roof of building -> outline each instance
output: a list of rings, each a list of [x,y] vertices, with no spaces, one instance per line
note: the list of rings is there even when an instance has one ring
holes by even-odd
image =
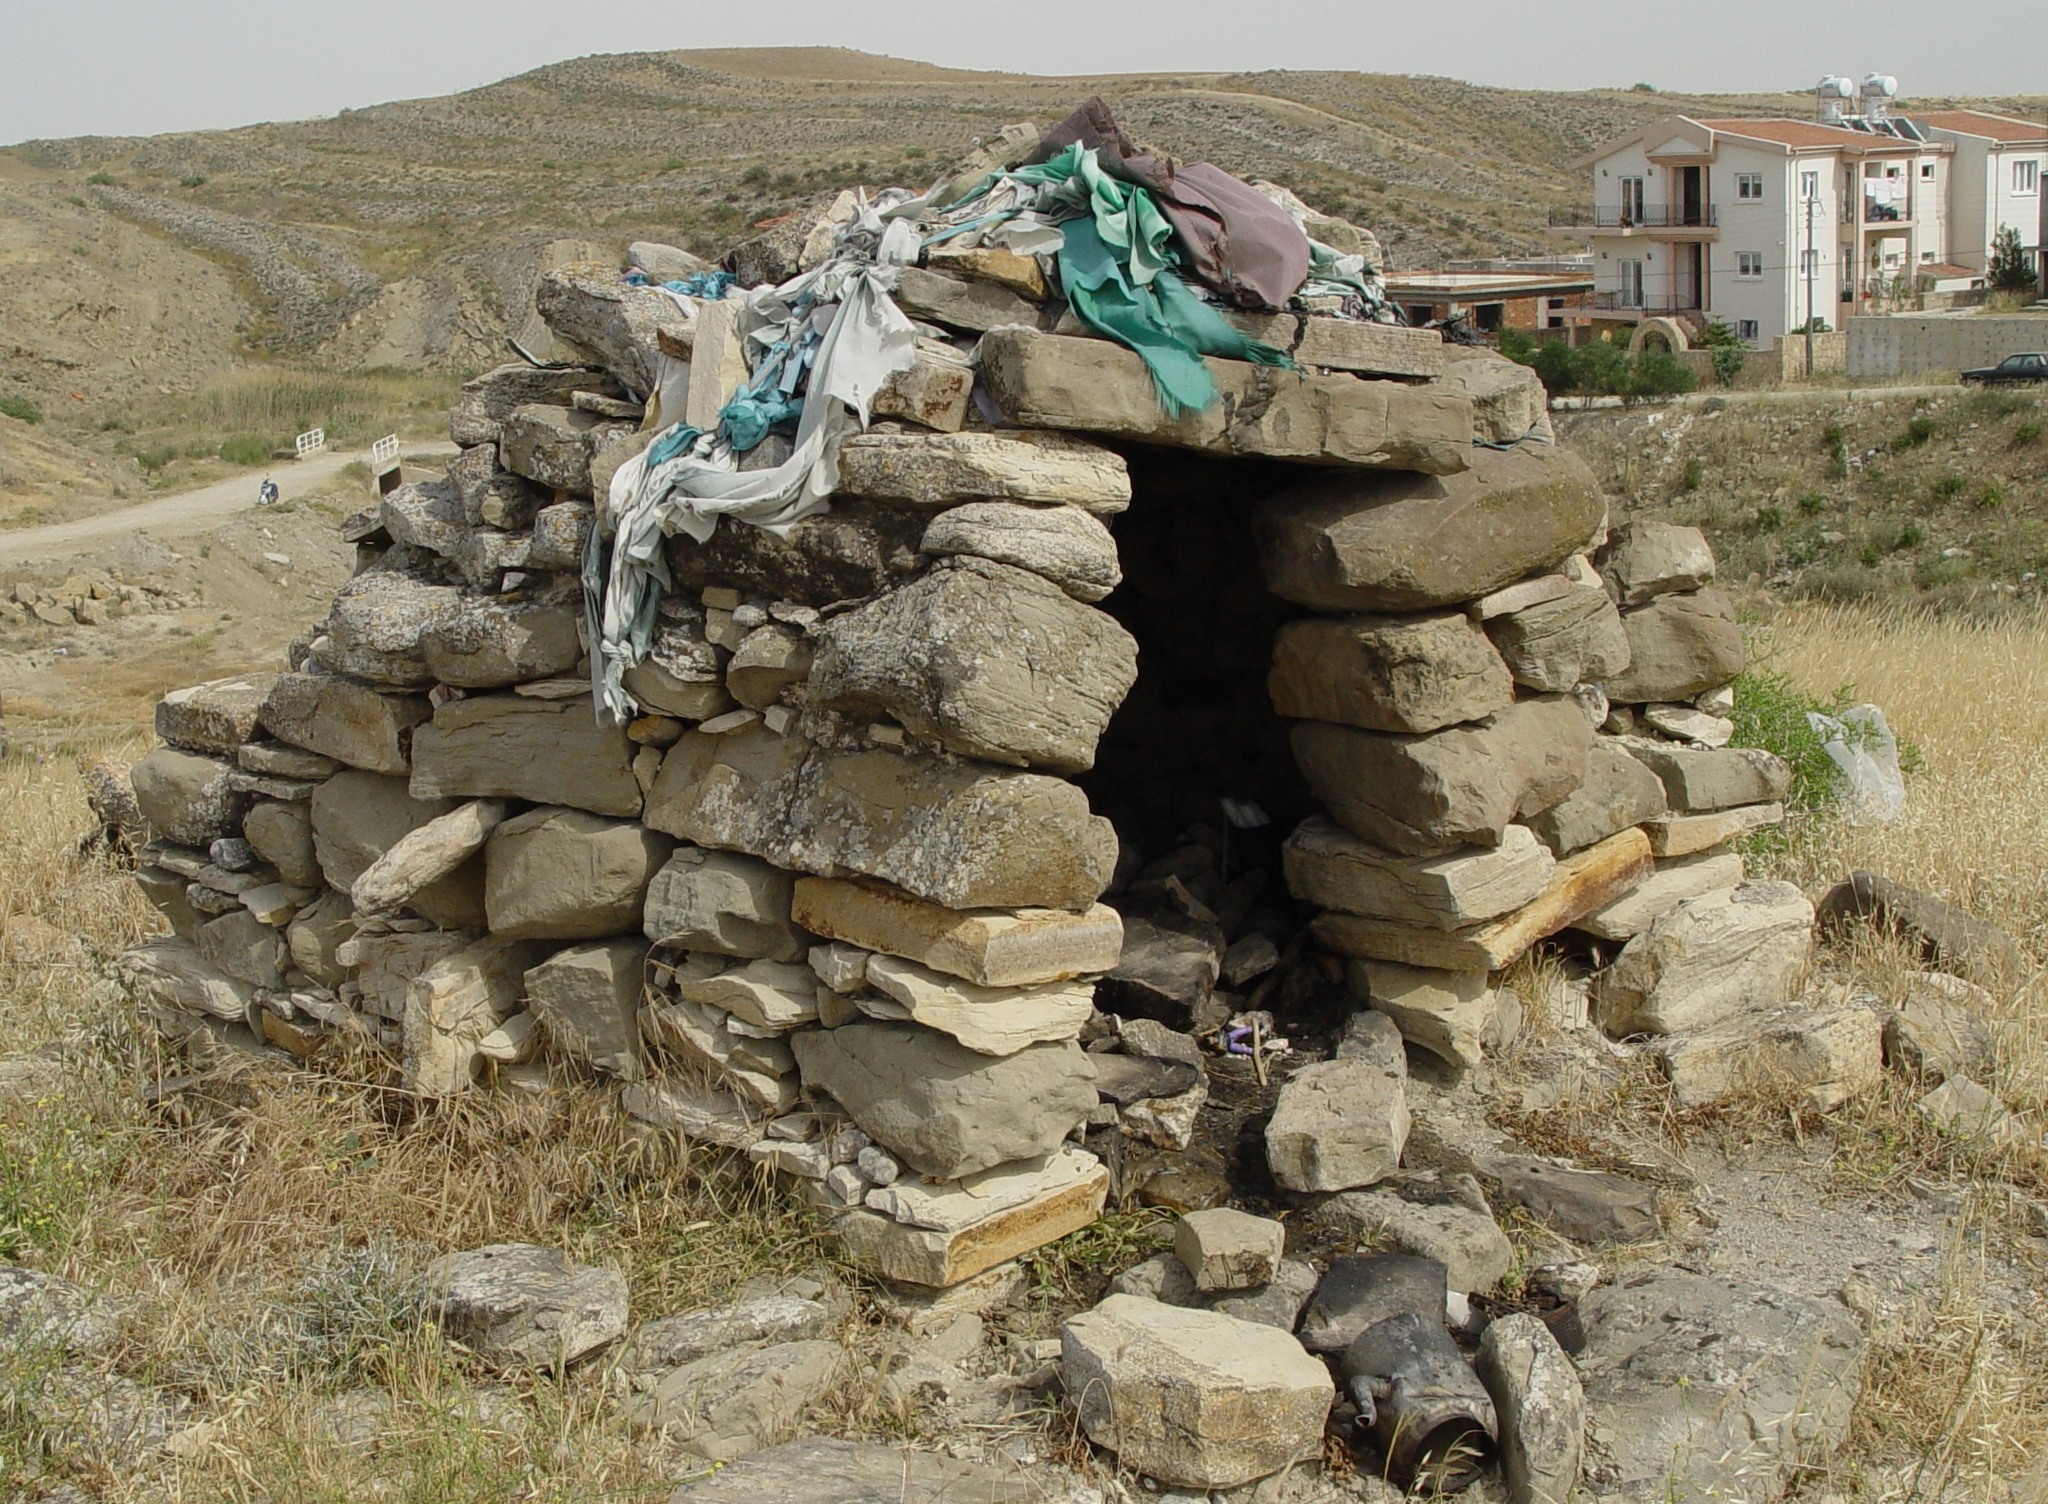
[[[1589,264],[1584,270],[1563,273],[1485,272],[1430,270],[1385,273],[1384,280],[1389,296],[1395,300],[1470,301],[1566,294],[1592,290],[1595,276]]]
[[[2048,144],[2048,124],[1974,110],[1931,111],[1915,117],[1931,127],[1980,137],[2005,144]]]
[[[1973,279],[1983,277],[1985,273],[1953,262],[1921,263],[1916,269],[1919,274],[1943,280],[1968,278]]]
[[[1724,135],[1781,147],[1788,151],[1844,151],[1859,155],[1946,154],[1954,151],[1951,142],[1916,141],[1888,134],[1780,117],[1722,117],[1707,119],[1674,115],[1652,122],[1628,134],[1609,141],[1573,162],[1574,167],[1587,166],[1631,143],[1650,138],[1662,129],[1668,142],[1701,130],[1711,133],[1702,141],[1693,136],[1699,155],[1711,155],[1713,136]],[[1685,151],[1667,151],[1664,144],[1651,148],[1652,155],[1695,155]]]

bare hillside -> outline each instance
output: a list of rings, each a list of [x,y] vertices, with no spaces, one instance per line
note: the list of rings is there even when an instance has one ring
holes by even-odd
[[[1804,109],[1798,96],[1694,97],[1621,90],[1571,93],[1486,89],[1446,79],[1324,72],[1047,78],[954,70],[833,48],[603,55],[566,61],[469,92],[232,131],[26,142],[0,154],[0,387],[98,408],[162,385],[188,386],[251,354],[341,365],[472,366],[492,357],[501,331],[522,317],[534,276],[565,239],[658,237],[714,252],[809,192],[854,181],[921,183],[974,136],[1023,117],[1049,123],[1090,92],[1109,98],[1133,131],[1185,157],[1208,157],[1241,174],[1279,177],[1322,206],[1376,227],[1397,264],[1563,248],[1546,228],[1550,210],[1584,196],[1584,182],[1566,164],[1600,139],[1673,108],[1730,112]]]

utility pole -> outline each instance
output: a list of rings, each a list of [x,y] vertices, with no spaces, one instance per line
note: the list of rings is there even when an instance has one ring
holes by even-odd
[[[1815,253],[1815,218],[1818,202],[1818,192],[1806,196],[1806,232],[1805,271],[1807,313],[1805,338],[1806,378],[1812,380],[1815,369],[1815,284],[1817,268],[1817,257]],[[1801,179],[1802,185],[1808,180],[1803,173]]]

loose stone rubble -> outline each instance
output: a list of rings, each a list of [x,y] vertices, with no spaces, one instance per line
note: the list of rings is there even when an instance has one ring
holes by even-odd
[[[1130,1198],[1125,1146],[1185,1152],[1203,1136],[1219,1054],[1253,1062],[1272,1187],[1347,1236],[1442,1264],[1458,1302],[1497,1286],[1512,1260],[1492,1204],[1589,1245],[1658,1235],[1650,1192],[1617,1176],[1501,1156],[1459,1181],[1420,1132],[1418,1077],[1481,1072],[1514,1036],[1524,1005],[1500,974],[1553,937],[1592,957],[1591,1022],[1614,1039],[1647,1035],[1683,1106],[1782,1082],[1822,1110],[1869,1086],[1884,1051],[1950,1094],[1927,1110],[1950,1122],[1989,1049],[1931,1004],[1898,1015],[1799,1006],[1815,910],[1788,884],[1748,881],[1735,842],[1783,821],[1790,770],[1717,734],[1743,640],[1698,531],[1644,521],[1614,528],[1590,470],[1552,440],[1533,373],[1324,306],[1271,315],[1299,369],[1208,358],[1220,405],[1169,417],[1140,358],[1069,319],[1055,290],[1002,258],[930,249],[896,286],[921,352],[840,444],[830,508],[773,530],[731,518],[659,541],[668,578],[616,718],[593,706],[593,636],[576,575],[612,546],[616,474],[683,412],[716,416],[750,372],[726,302],[587,263],[545,275],[539,311],[587,365],[490,370],[463,390],[448,480],[407,484],[347,524],[359,571],[282,671],[174,691],[133,786],[152,835],[137,878],[172,930],[125,955],[121,971],[173,1038],[245,1036],[313,1061],[338,1048],[380,1050],[415,1094],[607,1083],[640,1128],[742,1155],[835,1220],[847,1255],[920,1321],[1018,1278],[1015,1262]],[[1187,1211],[1169,1255],[1139,1263],[1062,1332],[1064,1386],[1090,1438],[1169,1487],[1236,1489],[1318,1456],[1337,1386],[1292,1332],[1319,1278],[1276,1223],[1221,1207],[1233,1188],[1190,1160],[1156,1203]],[[842,1368],[816,1311],[727,1312],[715,1337],[642,1329],[633,1417],[715,1462],[785,1441]],[[624,1334],[618,1279],[539,1250],[491,1248],[448,1264],[443,1322],[493,1361],[556,1368]],[[1562,1501],[1579,1475],[1577,1383],[1544,1327],[1523,1316],[1486,1349],[1512,1498]],[[1306,1001],[1335,994],[1356,1019],[1330,1057],[1288,1038]],[[765,277],[795,268],[784,226],[730,258]],[[500,1299],[493,1264],[535,1264],[546,1300]],[[1427,1194],[1404,1171],[1414,1143],[1445,1177]],[[1611,1477],[1640,1481],[1620,1439],[1601,1442]],[[700,1496],[742,1497],[740,1467]]]

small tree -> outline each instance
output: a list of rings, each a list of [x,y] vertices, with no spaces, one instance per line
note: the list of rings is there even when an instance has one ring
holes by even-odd
[[[1994,238],[1987,274],[1990,285],[1996,292],[2023,293],[2033,291],[2036,286],[2036,273],[2025,252],[2019,230],[2008,226],[2000,229]]]
[[[1744,368],[1748,351],[1732,327],[1724,321],[1716,319],[1708,322],[1700,334],[1700,344],[1709,351],[1714,374],[1721,385],[1732,387]]]

